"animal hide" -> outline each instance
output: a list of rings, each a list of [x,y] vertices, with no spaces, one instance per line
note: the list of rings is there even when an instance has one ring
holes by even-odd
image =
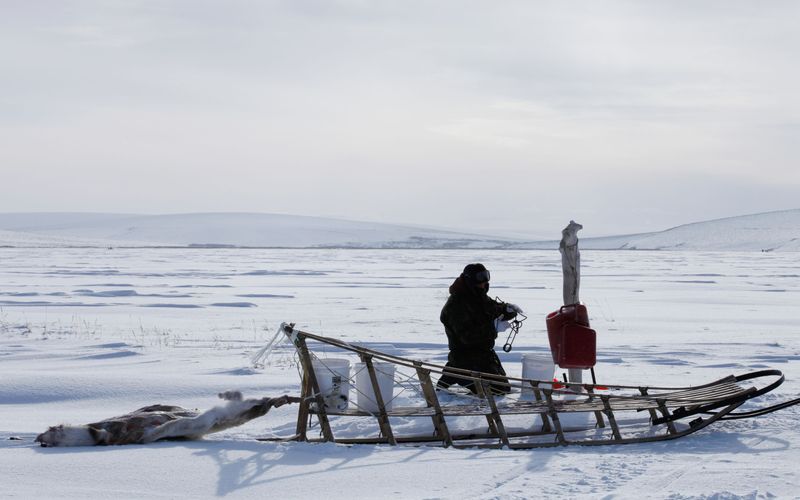
[[[36,441],[44,447],[63,446],[120,445],[127,444],[144,444],[163,439],[197,439],[205,435],[241,425],[251,420],[264,415],[273,407],[278,407],[288,403],[299,402],[299,398],[284,395],[276,398],[249,399],[243,400],[240,391],[229,391],[218,395],[228,403],[201,413],[176,406],[160,405],[152,405],[138,409],[128,414],[84,425],[62,425],[51,427],[43,433],[37,436]]]

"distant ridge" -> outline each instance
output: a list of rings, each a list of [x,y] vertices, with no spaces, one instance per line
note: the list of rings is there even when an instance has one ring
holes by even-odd
[[[268,248],[351,248],[446,249],[452,248],[497,249],[557,249],[559,241],[530,241],[447,230],[316,217],[274,214],[242,213],[200,213],[161,215],[54,213],[0,213],[0,246],[31,247],[169,246],[207,248],[263,247]],[[581,249],[745,251],[800,251],[800,208],[691,223],[658,232],[595,238],[581,238]]]
[[[800,251],[800,209],[788,210],[724,218],[682,225],[660,232],[624,237],[625,242],[617,248],[624,249],[665,250],[701,250],[750,251]],[[597,239],[596,244],[609,247],[601,239]]]
[[[99,240],[101,245],[156,246],[306,248],[502,248],[523,240],[445,230],[317,217],[275,214],[243,213],[200,213],[155,215],[51,213],[0,213],[0,230],[15,232],[5,235],[5,242],[0,238],[0,245],[13,246],[26,246],[25,235],[36,236],[29,246],[61,246],[60,241],[69,240],[72,246],[97,246]],[[47,237],[56,239],[50,244]]]
[[[626,250],[759,251],[800,251],[800,209],[787,210],[724,218],[682,225],[658,232],[580,239],[580,249]],[[516,248],[557,248],[559,241],[553,241],[524,243],[512,246]]]

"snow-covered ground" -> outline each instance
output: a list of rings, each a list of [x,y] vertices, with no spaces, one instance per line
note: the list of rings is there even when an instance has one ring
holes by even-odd
[[[195,442],[165,442],[142,446],[55,449],[34,447],[32,438],[52,424],[92,422],[157,402],[204,409],[217,404],[216,392],[238,388],[251,397],[300,393],[297,368],[287,350],[277,350],[264,368],[252,368],[249,358],[272,337],[281,321],[293,321],[306,330],[438,363],[446,358],[446,342],[437,317],[451,281],[467,262],[483,261],[493,272],[492,293],[522,306],[529,317],[511,353],[499,353],[510,374],[520,374],[520,353],[546,351],[544,316],[561,304],[561,269],[558,251],[518,250],[319,250],[36,248],[0,248],[0,496],[26,498],[201,498],[205,497],[248,498],[796,498],[799,492],[800,406],[755,419],[723,422],[676,441],[635,445],[514,451],[256,442],[254,437],[291,434],[297,407],[281,407],[245,425]],[[581,294],[598,334],[598,379],[606,383],[691,385],[766,367],[782,369],[788,381],[775,392],[745,408],[797,397],[800,390],[800,270],[795,252],[648,252],[583,250]]]

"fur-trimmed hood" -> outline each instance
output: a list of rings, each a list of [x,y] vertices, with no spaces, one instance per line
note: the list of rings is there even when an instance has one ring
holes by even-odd
[[[469,285],[463,276],[458,276],[460,277],[456,278],[449,288],[449,293],[452,295],[457,295],[467,297],[471,297],[478,298],[482,296],[487,296],[483,294],[479,294],[471,287]],[[487,295],[488,293],[488,284],[487,286]]]

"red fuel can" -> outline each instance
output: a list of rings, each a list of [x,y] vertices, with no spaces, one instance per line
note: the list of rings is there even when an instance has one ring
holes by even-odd
[[[589,369],[596,364],[596,332],[589,327],[588,313],[586,308],[582,303],[563,306],[558,310],[547,315],[546,322],[548,333],[548,338],[554,363],[563,368]]]

